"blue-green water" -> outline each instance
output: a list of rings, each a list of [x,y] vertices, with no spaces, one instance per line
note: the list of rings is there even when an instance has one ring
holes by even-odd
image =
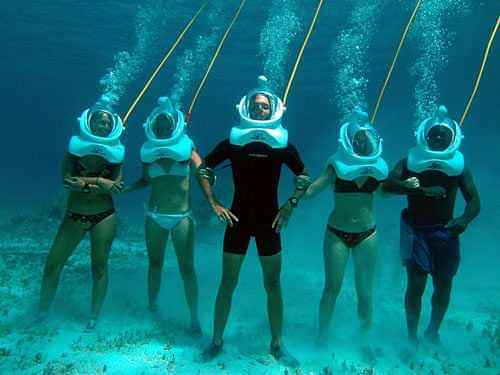
[[[143,242],[143,207],[147,192],[120,197],[115,201],[124,225],[111,257],[110,289],[103,314],[102,331],[95,337],[81,336],[81,329],[87,313],[90,284],[87,243],[83,243],[66,269],[54,307],[55,317],[47,331],[29,331],[19,325],[34,312],[44,259],[56,230],[57,217],[47,209],[62,191],[59,166],[81,111],[99,100],[112,103],[117,111],[124,113],[147,77],[202,2],[173,0],[119,1],[33,1],[3,4],[0,14],[0,37],[4,52],[1,58],[3,134],[0,150],[2,183],[0,266],[0,373],[40,373],[62,363],[73,363],[75,373],[100,373],[105,365],[109,373],[153,373],[170,370],[174,373],[283,373],[284,369],[267,358],[268,332],[265,311],[265,298],[255,249],[251,247],[234,302],[226,340],[228,349],[220,361],[203,367],[192,360],[210,334],[215,293],[219,279],[223,226],[209,225],[207,217],[200,217],[197,235],[197,267],[201,286],[200,307],[205,339],[199,342],[185,338],[182,332],[187,313],[175,262],[170,247],[160,301],[168,323],[156,328],[145,319],[147,262]],[[334,321],[336,341],[325,351],[317,351],[312,344],[323,279],[322,238],[327,217],[332,207],[331,197],[326,194],[300,205],[284,235],[284,260],[283,281],[286,315],[286,343],[303,362],[303,373],[319,373],[326,365],[341,373],[373,367],[380,373],[404,373],[413,371],[401,352],[405,342],[403,307],[404,278],[397,254],[399,213],[404,200],[396,198],[379,201],[376,208],[381,241],[376,290],[375,318],[376,364],[358,353],[356,332],[357,318],[351,269],[338,302]],[[371,111],[402,32],[414,6],[414,1],[354,0],[326,1],[287,102],[286,127],[312,175],[318,175],[337,146],[337,133],[342,120],[357,104]],[[465,124],[463,151],[474,174],[484,205],[480,216],[463,236],[462,260],[449,313],[441,334],[449,350],[437,361],[431,352],[423,353],[414,363],[425,363],[423,371],[499,373],[499,337],[485,323],[495,319],[498,328],[500,286],[497,279],[500,257],[498,253],[500,204],[496,195],[500,188],[498,153],[499,81],[498,39],[493,47],[480,89]],[[490,33],[500,12],[498,1],[449,0],[424,0],[396,67],[376,122],[384,141],[384,155],[392,166],[412,146],[415,123],[441,103],[446,104],[454,118],[461,117]],[[238,120],[235,106],[261,73],[267,74],[278,92],[282,92],[317,3],[311,0],[249,0],[228,39],[194,111],[189,131],[203,156],[227,134]],[[127,148],[125,181],[133,181],[141,172],[139,150],[145,137],[141,125],[160,95],[171,95],[185,111],[211,55],[239,3],[235,0],[214,0],[194,25],[133,114],[123,140]],[[226,170],[219,175],[219,195],[229,204],[230,174]],[[285,172],[280,191],[284,200],[292,191],[292,174]],[[193,184],[193,203],[204,206],[200,191]]]

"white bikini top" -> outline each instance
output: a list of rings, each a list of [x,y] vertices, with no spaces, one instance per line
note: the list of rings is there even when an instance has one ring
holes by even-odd
[[[163,176],[171,176],[188,177],[190,173],[190,160],[187,160],[179,162],[175,161],[174,162],[171,167],[168,171],[161,165],[157,162],[154,162],[148,165],[148,174],[150,179],[151,179]]]

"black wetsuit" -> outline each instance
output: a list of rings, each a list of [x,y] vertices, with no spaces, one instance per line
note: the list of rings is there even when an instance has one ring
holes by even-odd
[[[413,265],[426,272],[450,278],[456,274],[460,262],[459,243],[459,237],[451,234],[444,226],[452,219],[456,202],[457,190],[465,184],[463,172],[460,176],[448,176],[442,172],[434,170],[425,171],[421,173],[409,171],[406,158],[403,162],[402,179],[405,180],[412,177],[417,177],[422,187],[443,187],[446,191],[446,196],[441,198],[429,197],[422,194],[407,196],[408,205],[402,214],[402,247],[406,245],[403,241],[408,238],[408,233],[404,234],[405,228],[411,228],[413,240],[413,244],[404,253],[411,252],[411,257],[405,261],[406,265]]]
[[[279,210],[278,199],[278,188],[282,165],[286,164],[294,174],[298,175],[304,172],[304,165],[295,147],[290,144],[284,149],[274,149],[263,143],[256,142],[243,146],[232,145],[227,139],[220,143],[205,158],[206,166],[214,168],[226,160],[231,162],[234,186],[234,196],[231,210],[240,220],[232,227],[227,226],[224,241],[224,251],[239,254],[245,254],[251,237],[255,237],[259,255],[273,255],[281,252],[281,242],[280,235],[273,230],[272,223]]]

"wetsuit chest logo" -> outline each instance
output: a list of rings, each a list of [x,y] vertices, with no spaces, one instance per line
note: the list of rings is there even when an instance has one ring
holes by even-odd
[[[255,141],[264,141],[266,137],[266,133],[261,131],[255,131],[253,135],[252,133],[252,140]]]
[[[370,167],[366,167],[362,170],[361,175],[366,175],[368,176],[376,172],[374,168]]]
[[[442,168],[442,164],[439,162],[435,161],[430,164],[429,168],[433,170],[441,170]]]
[[[103,156],[104,154],[105,156],[105,151],[102,147],[96,146],[94,146],[91,151],[91,153]]]
[[[159,150],[154,154],[159,158],[167,158],[168,156],[168,155],[165,151]]]

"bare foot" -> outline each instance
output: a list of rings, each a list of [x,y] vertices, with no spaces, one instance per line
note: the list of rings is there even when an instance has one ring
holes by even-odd
[[[208,362],[214,359],[221,354],[223,346],[223,344],[216,344],[213,342],[203,350],[198,359],[199,362],[204,363]]]
[[[285,366],[293,368],[298,368],[300,365],[299,361],[289,352],[285,349],[282,345],[276,346],[271,345],[270,354],[279,362]]]
[[[202,331],[200,323],[197,321],[193,321],[195,322],[192,322],[188,330],[189,335],[193,337],[194,338],[201,338],[203,334]]]
[[[95,318],[91,318],[87,324],[85,330],[85,332],[92,332],[96,327],[97,323],[97,319]]]

